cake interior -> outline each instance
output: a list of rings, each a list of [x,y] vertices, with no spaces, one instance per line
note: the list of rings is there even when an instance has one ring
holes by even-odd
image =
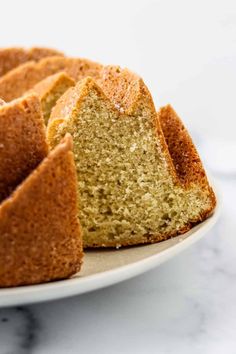
[[[45,122],[45,124],[47,124],[51,113],[52,108],[54,107],[57,101],[65,91],[75,84],[74,80],[72,79],[64,73],[57,75],[57,78],[54,83],[52,83],[48,90],[45,90],[46,88],[42,87],[42,88],[46,91],[42,93],[41,100],[41,104]],[[39,91],[40,94],[40,82],[35,88],[36,92]]]
[[[58,143],[67,131],[71,133],[74,141],[74,154],[76,163],[78,179],[79,211],[79,217],[83,231],[84,246],[116,246],[152,242],[167,238],[185,230],[191,222],[195,222],[204,211],[211,207],[211,201],[208,194],[197,184],[185,189],[176,180],[170,170],[173,166],[168,163],[162,142],[157,135],[157,118],[148,106],[144,104],[131,114],[120,112],[116,105],[107,99],[106,100],[94,86],[72,112],[70,117],[59,122],[54,143]]]

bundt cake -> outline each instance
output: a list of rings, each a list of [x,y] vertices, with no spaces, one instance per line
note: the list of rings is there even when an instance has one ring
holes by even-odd
[[[82,247],[117,247],[158,242],[188,231],[192,226],[208,217],[214,209],[216,201],[197,151],[187,131],[174,109],[168,104],[157,112],[150,94],[142,79],[128,70],[113,66],[104,66],[85,59],[64,57],[60,52],[44,48],[33,48],[29,50],[18,48],[0,50],[0,287],[39,283],[66,278],[80,270],[83,256]]]
[[[75,81],[69,76],[65,72],[62,72],[49,76],[34,86],[32,90],[33,91],[38,94],[40,99],[43,113],[44,117],[45,124],[47,124],[52,109],[61,95],[70,87],[75,85]]]
[[[4,101],[9,101],[19,97],[34,86],[40,81],[53,74],[64,71],[76,81],[87,76],[91,76],[96,78],[99,77],[100,71],[102,67],[100,64],[85,59],[75,58],[67,58],[60,56],[54,56],[41,59],[38,63],[34,61],[27,62],[10,71],[5,75],[0,78],[0,96]]]
[[[52,150],[68,131],[72,135],[74,143],[74,154],[77,168],[79,208],[79,217],[83,231],[84,247],[117,247],[138,244],[157,242],[187,231],[195,224],[205,219],[212,211],[215,205],[215,196],[209,184],[200,159],[189,135],[174,110],[169,106],[162,108],[157,114],[150,94],[142,79],[126,69],[122,70],[118,67],[104,67],[97,81],[90,77],[79,81],[76,86],[66,91],[61,97],[52,111],[47,130],[47,138]]]
[[[54,49],[37,47],[29,49],[15,47],[11,48],[8,48],[0,49],[0,77],[21,64],[32,60],[37,61],[45,57],[52,56],[57,55],[55,56],[63,55],[62,53]]]
[[[57,146],[28,177],[14,192],[11,196],[0,205],[0,287],[5,287],[39,283],[68,277],[80,270],[83,254],[80,228],[77,216],[77,200],[76,173],[72,149],[72,140],[70,136],[66,136],[64,141]]]
[[[33,171],[47,154],[48,152],[48,147],[46,143],[46,139],[44,121],[42,115],[40,101],[36,94],[30,94],[9,103],[0,105],[0,201],[7,197],[15,188],[19,184]]]

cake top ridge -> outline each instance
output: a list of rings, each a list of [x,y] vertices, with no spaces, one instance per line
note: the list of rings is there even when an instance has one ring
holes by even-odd
[[[81,80],[73,87],[68,90],[62,95],[53,109],[50,120],[61,117],[65,117],[70,114],[70,110],[74,110],[75,105],[77,105],[93,90],[97,91],[100,96],[107,101],[111,109],[115,110],[122,115],[128,115],[139,114],[139,110],[143,108],[149,108],[155,116],[156,113],[153,101],[149,91],[141,78],[127,69],[122,69],[117,66],[107,66],[102,68],[98,79],[89,76]]]
[[[102,65],[84,58],[70,58],[59,56],[53,56],[44,58],[37,62],[33,61],[29,61],[10,71],[0,78],[0,96],[4,101],[9,101],[20,96],[37,84],[40,81],[44,79],[48,76],[52,75],[61,71],[64,71],[76,81],[77,81],[87,76],[91,76],[97,78],[99,77]]]
[[[58,160],[59,165],[61,164],[60,157],[69,153],[70,157],[70,160],[73,161],[73,155],[72,151],[73,147],[73,142],[72,138],[69,133],[65,135],[65,136],[57,146],[55,149],[50,152],[32,172],[23,182],[23,185],[26,189],[34,184],[38,179],[39,174],[43,173],[47,168],[48,165],[52,164],[52,161],[57,160]],[[9,205],[13,203],[14,199],[17,199],[22,192],[22,184],[19,184],[10,196],[0,204],[0,213],[4,210],[5,206]],[[54,178],[53,175],[50,177]]]
[[[41,47],[35,47],[27,49],[28,48],[16,47],[10,47],[8,48],[1,48],[0,51],[0,77],[7,73],[7,72],[28,61],[34,60],[37,61],[45,57],[57,55],[58,56],[63,56],[63,53],[57,50],[51,48]]]

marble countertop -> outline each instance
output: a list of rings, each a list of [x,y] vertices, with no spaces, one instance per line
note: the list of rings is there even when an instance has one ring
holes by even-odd
[[[236,177],[232,175],[218,177],[218,182],[223,198],[223,209],[221,218],[209,234],[199,242],[181,254],[157,268],[142,275],[114,286],[84,295],[58,301],[23,307],[4,309],[0,310],[0,354],[60,354],[65,353],[72,354],[77,353],[96,354],[143,354],[147,353],[174,354],[226,354],[236,354],[235,330],[236,326],[236,210],[235,202],[236,198]]]

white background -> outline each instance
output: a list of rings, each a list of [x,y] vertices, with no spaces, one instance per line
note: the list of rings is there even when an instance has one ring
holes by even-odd
[[[129,68],[141,75],[153,94],[157,108],[170,102],[193,133],[204,159],[218,178],[223,200],[223,209],[221,221],[208,236],[191,249],[153,271],[130,281],[80,297],[25,308],[0,311],[0,354],[75,354],[79,353],[94,354],[236,354],[235,332],[236,328],[236,228],[235,218],[236,180],[236,107],[235,103],[236,81],[236,0],[160,1],[143,0],[125,1],[51,0],[25,1],[0,0],[0,46],[20,45],[25,46],[45,45],[61,49],[70,55],[85,57],[107,64],[118,64]]]
[[[70,55],[86,57],[108,64],[117,64],[128,67],[141,75],[152,91],[157,107],[170,102],[182,117],[189,127],[199,131],[206,136],[210,135],[220,138],[235,139],[236,115],[235,95],[236,83],[236,0],[177,0],[156,1],[152,0],[124,0],[114,1],[102,0],[96,1],[86,0],[80,1],[76,0],[6,1],[1,0],[0,41],[1,46],[21,45],[25,46],[42,45],[55,47],[65,51]]]

